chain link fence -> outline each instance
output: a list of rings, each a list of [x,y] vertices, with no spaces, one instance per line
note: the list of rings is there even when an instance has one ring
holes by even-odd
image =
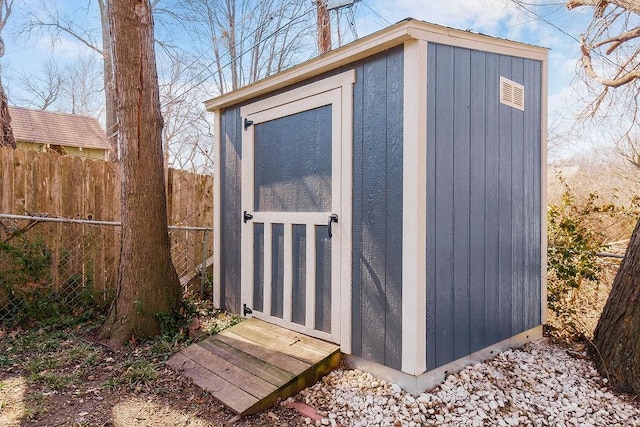
[[[0,214],[0,324],[12,324],[64,314],[80,315],[89,309],[107,309],[115,294],[120,248],[120,223],[84,220]],[[169,231],[172,258],[183,287],[185,298],[207,298],[211,292],[210,269],[212,261],[211,228],[197,227],[171,226]]]

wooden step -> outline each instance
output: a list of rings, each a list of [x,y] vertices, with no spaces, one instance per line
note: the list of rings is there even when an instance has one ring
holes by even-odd
[[[169,359],[167,363],[182,374],[192,379],[194,383],[210,392],[214,397],[239,416],[255,413],[270,407],[279,399],[284,399],[315,383],[323,376],[338,366],[341,355],[339,346],[318,339],[312,338],[260,320],[253,318],[244,321],[215,335],[184,349]]]

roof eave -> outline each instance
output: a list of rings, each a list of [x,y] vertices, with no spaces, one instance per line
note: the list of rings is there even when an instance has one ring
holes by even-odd
[[[430,23],[410,18],[408,18],[396,24],[286,70],[268,77],[236,90],[224,94],[204,102],[207,111],[219,110],[265,94],[310,78],[339,67],[359,60],[401,44],[410,39],[418,39],[436,42],[444,40],[457,44],[454,40],[460,40],[460,44],[465,46],[485,50],[488,46],[490,51],[542,60],[546,60],[548,49],[519,42],[494,37]]]
[[[16,143],[22,143],[44,145],[53,145],[65,147],[70,147],[84,149],[94,149],[106,151],[111,151],[112,148],[109,146],[98,145],[84,144],[83,145],[70,143],[63,143],[48,141],[40,141],[32,140],[21,138],[16,138]]]
[[[204,103],[207,110],[212,111],[218,110],[296,83],[390,48],[413,38],[411,21],[403,21],[386,29],[362,38],[343,47],[329,52],[286,70],[263,79],[251,84],[209,100]]]

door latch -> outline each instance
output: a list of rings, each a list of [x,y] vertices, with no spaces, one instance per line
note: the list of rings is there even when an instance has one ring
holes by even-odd
[[[249,214],[246,210],[243,213],[243,222],[246,223],[248,221],[253,219],[253,215]]]
[[[332,236],[332,223],[338,223],[338,215],[336,214],[331,214],[328,219],[327,228],[328,226],[328,236],[331,240]]]

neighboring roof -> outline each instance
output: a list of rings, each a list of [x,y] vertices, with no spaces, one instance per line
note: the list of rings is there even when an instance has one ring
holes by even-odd
[[[412,18],[408,18],[393,25],[288,69],[233,91],[221,95],[209,100],[204,103],[208,111],[219,110],[271,92],[321,74],[398,45],[412,39],[425,40],[431,42],[455,45],[459,43],[465,46],[472,46],[479,50],[490,51],[513,56],[530,58],[546,61],[548,49],[523,43],[475,33],[434,24]]]
[[[98,120],[91,117],[17,107],[8,107],[11,118],[11,124],[16,141],[65,146],[110,150],[111,147]]]

